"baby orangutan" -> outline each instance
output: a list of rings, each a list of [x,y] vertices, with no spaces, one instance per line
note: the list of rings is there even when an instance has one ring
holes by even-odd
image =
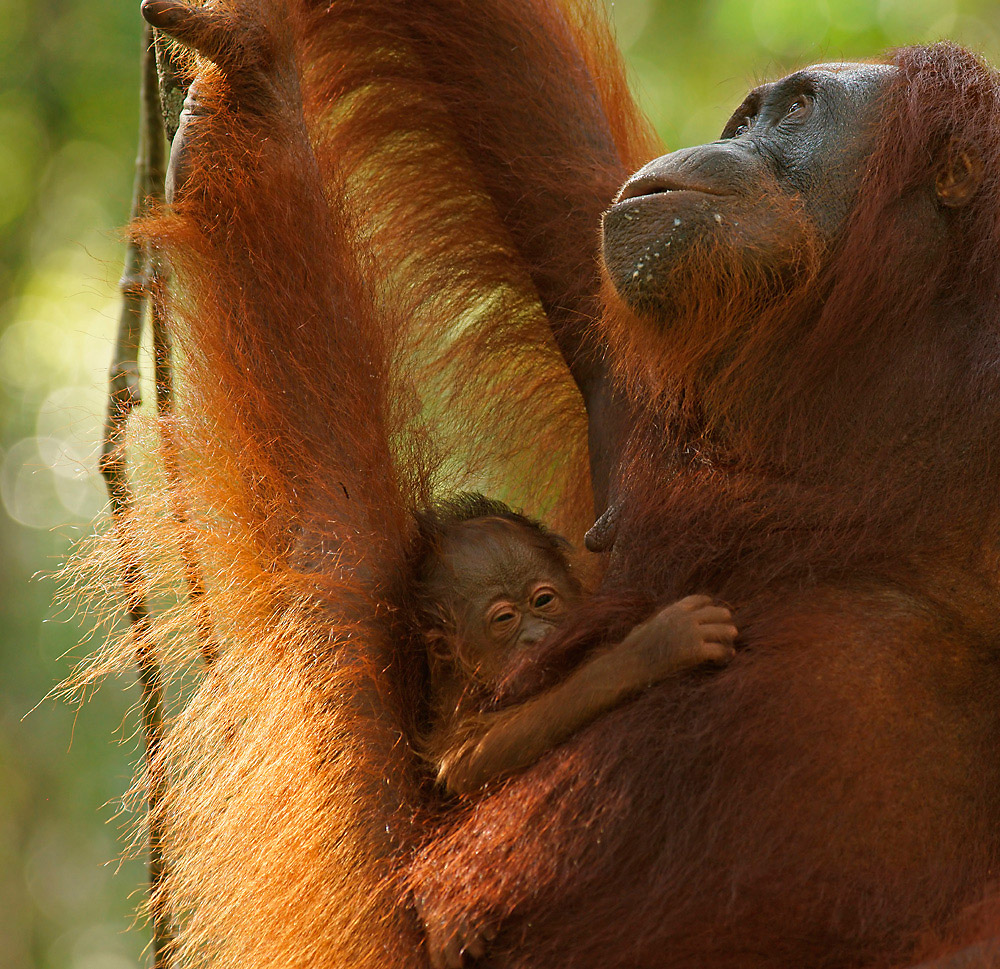
[[[417,565],[421,628],[427,647],[430,681],[429,728],[423,746],[440,785],[450,794],[466,795],[525,768],[593,720],[670,675],[705,663],[724,664],[732,657],[736,631],[729,610],[698,594],[664,607],[617,643],[590,656],[560,683],[527,699],[491,712],[488,707],[509,673],[531,659],[532,650],[568,616],[583,590],[570,565],[568,542],[503,504],[473,493],[440,503],[418,516],[423,544]],[[478,959],[495,933],[491,925],[449,924],[435,916],[428,899],[415,899],[425,926],[432,969],[461,969],[467,956]]]
[[[583,591],[568,561],[569,544],[537,523],[481,495],[461,495],[419,516],[427,551],[419,565],[418,582],[430,674],[430,724],[424,747],[441,786],[450,794],[466,794],[524,769],[585,725],[667,676],[706,663],[723,664],[731,658],[736,631],[729,610],[702,596],[690,596],[664,608],[636,627],[620,642],[591,656],[557,685],[529,699],[494,712],[483,709],[506,675],[566,618]]]

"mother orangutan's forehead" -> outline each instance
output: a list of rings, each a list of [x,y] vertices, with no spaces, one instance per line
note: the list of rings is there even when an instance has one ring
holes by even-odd
[[[851,62],[829,62],[811,65],[803,69],[804,71],[832,73],[842,76],[856,73],[865,76],[882,75],[889,76],[898,70],[894,65],[883,63]]]
[[[751,91],[748,97],[761,101],[817,86],[822,88],[832,84],[834,88],[840,87],[848,92],[860,92],[867,87],[881,87],[897,73],[898,68],[891,64],[854,62],[831,62],[811,65],[784,77],[762,84]]]

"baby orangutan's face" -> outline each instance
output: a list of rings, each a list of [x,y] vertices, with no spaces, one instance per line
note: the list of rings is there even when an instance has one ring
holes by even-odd
[[[458,645],[465,663],[482,682],[494,682],[508,667],[518,651],[532,647],[548,635],[564,618],[568,608],[579,595],[579,585],[536,532],[517,523],[498,518],[473,519],[454,528],[444,542],[433,580],[455,617]]]

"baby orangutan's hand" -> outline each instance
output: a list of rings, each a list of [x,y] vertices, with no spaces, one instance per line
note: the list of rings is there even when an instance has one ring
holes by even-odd
[[[416,903],[417,911],[424,923],[428,953],[432,969],[461,969],[486,955],[486,943],[496,938],[496,928],[488,923],[474,923],[467,915],[453,921],[433,913],[425,901],[417,898]]]
[[[729,662],[735,654],[732,644],[738,634],[728,608],[713,603],[711,597],[694,594],[665,607],[645,622],[634,628],[622,644],[627,647],[640,665],[642,674],[650,685],[671,674],[706,663],[721,665]]]

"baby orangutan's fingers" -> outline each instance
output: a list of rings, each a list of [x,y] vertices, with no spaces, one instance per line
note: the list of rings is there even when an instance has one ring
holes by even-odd
[[[234,32],[233,19],[228,15],[180,0],[143,0],[141,7],[142,16],[153,26],[162,30],[171,37],[196,51],[222,67],[227,67],[228,54],[232,51],[232,40]]]
[[[696,610],[693,618],[700,624],[717,624],[721,623],[732,624],[732,615],[729,609],[723,606],[713,605],[709,605]]]
[[[701,651],[702,661],[719,665],[723,665],[728,663],[735,657],[735,650],[732,646],[721,643],[713,642],[706,642],[702,644]]]
[[[702,625],[699,630],[703,638],[706,642],[717,643],[731,643],[738,637],[738,630],[734,625],[726,623]]]
[[[676,606],[690,611],[697,610],[711,605],[713,601],[709,595],[691,595],[684,598],[675,603]]]

